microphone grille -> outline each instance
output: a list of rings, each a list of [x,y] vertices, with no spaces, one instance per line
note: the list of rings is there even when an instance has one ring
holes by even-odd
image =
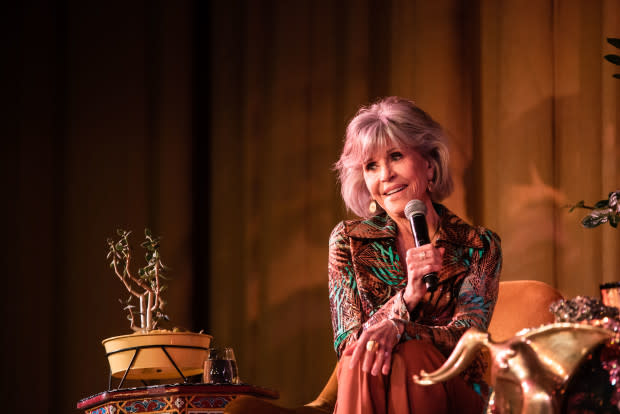
[[[418,199],[414,199],[409,201],[406,206],[404,210],[405,216],[409,219],[414,215],[419,214],[426,215],[427,209],[425,203]]]

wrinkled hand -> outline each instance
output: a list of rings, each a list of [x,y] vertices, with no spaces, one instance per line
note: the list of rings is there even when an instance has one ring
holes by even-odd
[[[436,248],[431,244],[427,244],[422,246],[409,249],[406,254],[406,258],[408,282],[404,292],[403,297],[409,311],[414,308],[427,291],[426,286],[423,280],[423,276],[432,272],[439,272],[442,267],[442,262],[445,248]]]
[[[399,336],[404,328],[401,323],[397,323],[398,329],[398,333],[394,324],[389,320],[384,320],[364,331],[358,339],[347,346],[343,355],[352,355],[349,368],[353,368],[358,363],[362,363],[362,370],[375,376],[381,372],[385,375],[388,375],[390,371],[392,352],[394,347],[399,341]],[[373,350],[367,350],[367,345],[369,341],[377,342]]]

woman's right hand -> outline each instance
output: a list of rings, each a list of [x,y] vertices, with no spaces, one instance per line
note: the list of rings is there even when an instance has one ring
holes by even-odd
[[[361,362],[363,371],[375,376],[381,373],[388,375],[391,368],[391,360],[393,348],[398,344],[404,327],[401,323],[385,319],[378,323],[363,331],[359,338],[355,341],[349,344],[345,349],[343,356],[352,355],[348,366],[352,368],[357,364]]]
[[[403,294],[403,298],[408,310],[412,311],[425,294],[427,290],[423,278],[427,274],[440,271],[442,267],[442,261],[445,248],[436,248],[431,244],[427,244],[422,246],[409,249],[406,254],[407,273],[408,277],[408,283]]]

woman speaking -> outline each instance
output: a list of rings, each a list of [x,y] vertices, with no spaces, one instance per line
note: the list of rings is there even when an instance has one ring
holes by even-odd
[[[339,358],[337,413],[481,413],[488,397],[488,385],[482,380],[483,364],[480,358],[461,376],[438,385],[421,386],[414,383],[412,376],[423,370],[431,372],[440,367],[465,331],[471,327],[487,330],[497,297],[501,260],[500,239],[493,231],[467,224],[439,202],[452,193],[452,181],[448,166],[449,154],[441,126],[412,102],[398,97],[388,97],[360,109],[347,128],[343,151],[337,165],[344,203],[361,219],[341,222],[334,229],[329,240],[329,293],[335,348]],[[405,209],[412,199],[417,207],[415,212],[426,224],[428,235],[426,243],[417,242]],[[437,275],[436,286],[424,276]]]

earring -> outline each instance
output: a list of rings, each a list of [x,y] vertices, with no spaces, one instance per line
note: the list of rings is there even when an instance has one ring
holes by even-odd
[[[427,191],[430,193],[434,192],[433,191],[433,182],[430,180],[429,179],[427,186]]]
[[[373,200],[370,202],[369,209],[370,213],[374,214],[376,212],[377,208],[377,204],[375,200]]]

